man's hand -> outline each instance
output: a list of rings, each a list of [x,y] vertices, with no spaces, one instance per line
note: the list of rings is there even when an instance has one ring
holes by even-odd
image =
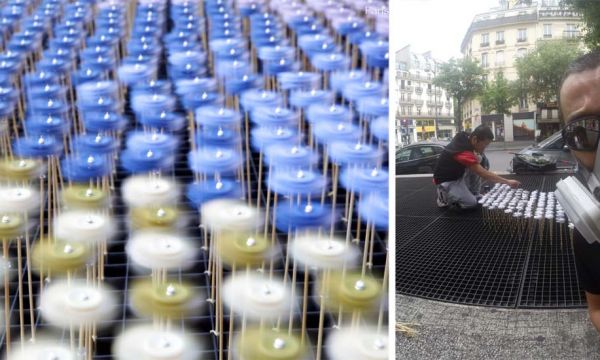
[[[510,186],[512,188],[517,188],[522,184],[519,181],[515,180],[506,179],[506,184]]]

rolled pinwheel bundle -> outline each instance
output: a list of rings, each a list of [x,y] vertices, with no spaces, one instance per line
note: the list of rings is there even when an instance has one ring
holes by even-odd
[[[81,153],[86,154],[95,153],[93,154],[108,155],[113,153],[118,149],[118,144],[113,137],[107,136],[103,136],[99,134],[96,135],[90,134],[77,135],[79,136],[74,137],[73,142],[75,151]]]
[[[387,115],[383,116],[377,118],[371,122],[370,129],[372,134],[380,141],[387,142],[389,137],[388,126],[388,119]]]
[[[257,360],[261,359],[268,360],[273,360],[277,359],[284,360],[302,360],[308,358],[308,350],[298,337],[291,335],[286,332],[278,332],[274,330],[255,327],[251,327],[246,329],[242,337],[238,334],[234,351],[237,358],[251,360]]]
[[[72,210],[74,211],[63,212],[56,217],[54,221],[54,237],[73,243],[80,242],[85,242],[92,245],[102,242],[111,240],[115,233],[115,226],[112,220],[109,216],[102,213],[97,213],[79,210]]]
[[[331,226],[333,222],[338,220],[339,216],[333,213],[330,205],[317,203],[308,203],[304,201],[299,204],[292,204],[280,203],[276,205],[276,226],[278,230],[288,233],[295,230],[320,229],[327,229]]]
[[[14,350],[10,353],[10,357],[6,354],[3,359],[23,360],[40,359],[50,358],[57,360],[77,360],[77,354],[68,345],[61,345],[59,339],[48,340],[41,340],[37,339],[35,342],[27,344],[23,344],[23,348],[15,344],[13,348]]]
[[[139,173],[147,173],[161,171],[171,169],[174,163],[174,156],[164,151],[146,148],[147,149],[127,149],[122,152],[121,157],[121,165],[129,172],[134,174]]]
[[[364,221],[367,221],[373,224],[380,229],[387,229],[389,221],[388,219],[389,209],[387,192],[381,191],[377,191],[369,194],[368,196],[361,199],[358,205],[358,211]]]
[[[270,166],[272,171],[279,168],[302,169],[308,169],[317,164],[319,159],[318,154],[308,147],[304,146],[299,146],[292,144],[275,144],[267,148],[265,152],[265,163]]]
[[[61,165],[63,177],[67,180],[74,182],[87,182],[108,177],[111,172],[111,165],[104,156],[100,155],[84,154],[86,155],[80,154],[81,155],[70,156],[64,159]]]
[[[196,140],[197,144],[203,144],[208,147],[236,149],[242,144],[242,137],[239,130],[220,126],[204,126],[196,135]]]
[[[233,96],[237,96],[253,89],[260,88],[263,84],[263,79],[257,74],[252,73],[250,70],[248,70],[239,76],[225,76],[225,90],[227,95]]]
[[[180,235],[145,230],[137,232],[128,239],[126,246],[126,252],[138,271],[142,272],[146,272],[150,270],[159,270],[163,269],[169,271],[186,270],[193,266],[198,250],[191,241]]]
[[[240,199],[242,194],[240,184],[234,180],[226,179],[222,179],[218,180],[208,180],[190,183],[186,189],[186,197],[197,209],[201,208],[203,204],[212,200],[225,198],[234,199]]]
[[[337,141],[344,142],[350,142],[354,143],[358,142],[362,135],[361,130],[357,125],[347,122],[343,122],[323,121],[315,124],[312,128],[312,133],[317,142],[321,144],[330,144]]]
[[[5,158],[0,160],[0,179],[4,179],[12,181],[34,180],[40,177],[46,170],[42,161],[34,158]]]
[[[146,113],[138,117],[139,123],[149,128],[154,129],[158,131],[177,132],[181,130],[185,125],[185,118],[180,115],[175,113],[162,111],[162,112],[155,114]]]
[[[317,195],[322,192],[326,185],[326,179],[319,173],[314,171],[278,169],[269,173],[268,184],[270,189],[275,192],[286,195]]]
[[[358,104],[357,109],[360,115],[365,118],[370,119],[377,117],[383,116],[387,116],[389,111],[389,99],[386,97],[366,97],[358,100]]]
[[[34,188],[21,185],[15,186],[0,186],[0,212],[5,213],[13,212],[20,213],[31,213],[39,209],[40,199],[39,192]]]
[[[23,234],[27,225],[21,215],[14,213],[6,213],[2,212],[4,213],[0,213],[0,239],[6,240],[15,238]]]
[[[117,304],[116,298],[108,286],[104,285],[99,287],[89,285],[82,281],[72,280],[70,283],[63,281],[54,282],[47,286],[40,296],[40,310],[43,318],[55,327],[66,328],[87,324],[93,324],[97,326],[110,325],[110,320],[116,316]]]
[[[389,339],[386,331],[378,330],[374,327],[361,327],[357,328],[348,328],[333,332],[328,338],[326,347],[328,356],[333,360],[383,360],[388,358],[389,348]]]
[[[169,153],[174,153],[178,145],[178,139],[172,135],[168,134],[163,134],[155,132],[147,133],[149,132],[133,131],[127,135],[126,146],[132,150],[155,149],[162,152]]]
[[[348,190],[354,191],[363,194],[367,194],[378,191],[381,192],[388,188],[389,180],[388,171],[376,168],[358,167],[343,168],[340,179],[342,186]]]
[[[33,246],[31,255],[33,270],[39,273],[48,271],[55,275],[68,275],[84,269],[87,266],[92,264],[95,260],[94,256],[88,243],[82,242],[69,242],[58,239],[39,239]]]
[[[334,95],[332,92],[324,90],[313,90],[298,90],[290,92],[290,106],[304,110],[308,109],[313,105],[333,104],[334,100]]]
[[[110,202],[108,193],[103,190],[89,187],[89,185],[74,184],[64,189],[62,193],[62,199],[64,207],[69,210],[87,210],[87,211],[108,209]]]
[[[34,115],[26,118],[24,124],[26,132],[33,136],[37,136],[42,135],[61,138],[68,132],[70,124],[66,120],[60,117],[50,115],[46,116],[38,115]]]
[[[218,232],[224,230],[230,231],[249,232],[259,228],[263,225],[264,218],[261,212],[255,208],[249,206],[241,200],[220,198],[205,202],[201,207],[200,212],[202,215],[202,223],[211,229]]]
[[[187,219],[184,215],[182,215],[180,210],[174,207],[166,206],[161,206],[157,207],[138,207],[131,209],[130,218],[132,230],[150,230],[160,232],[169,232],[180,231],[186,225]]]
[[[322,122],[335,122],[333,123],[351,122],[353,117],[352,111],[348,107],[340,105],[314,104],[309,107],[306,113],[306,117],[308,121],[315,124]]]
[[[270,279],[265,276],[251,273],[249,274],[237,274],[234,276],[229,276],[225,281],[222,288],[223,293],[222,297],[225,304],[237,314],[244,314],[249,319],[255,321],[276,319],[280,316],[284,316],[289,313],[290,308],[293,304],[289,288],[279,279]]]
[[[228,266],[255,266],[260,265],[271,258],[274,254],[274,250],[271,246],[270,241],[265,237],[236,232],[225,232],[217,239],[216,248],[218,255],[223,263]]]
[[[332,142],[329,148],[332,161],[337,164],[344,166],[354,165],[369,166],[376,166],[382,162],[383,152],[380,150],[370,145],[350,142]]]
[[[232,175],[241,167],[243,159],[237,150],[229,149],[225,149],[213,147],[204,147],[194,151],[190,152],[188,156],[188,165],[193,172],[201,174],[209,174]]]
[[[149,325],[137,325],[127,329],[120,334],[113,343],[112,348],[112,354],[116,360],[126,360],[134,358],[142,360],[159,359],[164,358],[182,360],[193,360],[201,358],[204,346],[194,337],[188,333],[172,330],[160,330],[153,326]]]
[[[160,178],[138,175],[126,178],[123,183],[121,190],[122,195],[125,202],[130,208],[137,207],[157,206],[166,205],[174,205],[177,201],[179,197],[179,189],[177,185],[174,181],[164,178]]]
[[[257,89],[253,89],[244,92],[241,94],[240,103],[245,112],[251,112],[257,107],[276,107],[281,105],[282,103],[281,95],[279,93],[273,92]]]
[[[270,146],[278,144],[300,144],[301,138],[297,132],[298,130],[287,127],[258,127],[251,131],[252,136],[251,141],[253,149],[259,152],[265,151]]]
[[[283,90],[310,90],[315,89],[319,87],[321,82],[321,74],[317,73],[301,71],[295,72],[282,72],[278,74],[278,79],[279,87]]]
[[[50,156],[57,156],[62,152],[63,146],[55,137],[40,135],[35,137],[23,137],[14,142],[13,149],[15,154],[20,157],[43,158]]]
[[[277,107],[256,107],[252,113],[250,118],[255,125],[269,127],[294,127],[298,125],[300,116],[299,112],[287,108]]]
[[[384,95],[384,88],[381,83],[369,81],[363,82],[352,82],[348,84],[343,88],[342,93],[343,96],[347,101],[355,103],[360,99],[367,97],[375,97]]]
[[[168,281],[162,284],[156,285],[149,279],[135,281],[130,288],[130,306],[134,312],[139,316],[148,318],[155,316],[159,316],[172,319],[182,319],[198,313],[205,301],[197,289],[188,284]]]
[[[218,106],[210,105],[206,106],[202,106],[196,110],[195,119],[198,125],[213,127],[218,126],[237,129],[241,126],[241,114],[237,111]]]
[[[319,280],[317,289],[317,284],[315,287],[319,295],[324,297],[325,301],[324,307],[337,312],[340,308],[344,311],[349,312],[355,311],[368,312],[376,309],[380,304],[381,299],[383,295],[381,281],[371,276],[353,272],[331,272]]]
[[[338,93],[342,93],[343,89],[345,89],[349,84],[358,83],[364,83],[369,79],[369,75],[365,72],[358,70],[351,70],[349,71],[344,71],[334,72],[331,76],[331,85],[332,89]]]
[[[312,57],[311,61],[313,65],[317,70],[328,73],[334,71],[344,70],[348,68],[350,64],[350,60],[344,54],[340,53],[327,53],[317,54]]]
[[[372,68],[387,68],[389,60],[389,44],[387,41],[379,40],[377,41],[364,41],[359,45],[361,52],[365,58],[367,67]]]
[[[135,63],[137,64],[125,64],[120,66],[118,70],[118,76],[120,81],[127,86],[130,86],[136,83],[148,81],[156,77],[153,70],[150,66],[143,64]]]

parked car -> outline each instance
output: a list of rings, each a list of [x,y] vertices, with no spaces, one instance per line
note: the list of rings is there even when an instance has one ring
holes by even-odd
[[[420,142],[406,146],[397,150],[396,155],[396,174],[407,174],[428,173],[432,173],[439,157],[444,148],[449,143],[446,141],[428,141],[426,142]]]
[[[515,173],[555,172],[575,172],[577,168],[577,162],[569,150],[564,144],[560,130],[536,145],[528,146],[515,154],[511,162],[511,171]]]

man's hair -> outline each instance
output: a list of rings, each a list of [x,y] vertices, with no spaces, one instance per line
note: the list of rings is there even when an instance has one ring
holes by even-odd
[[[559,116],[562,122],[563,118],[562,109],[560,99],[560,92],[566,79],[571,75],[598,68],[600,65],[600,49],[596,49],[586,54],[580,56],[571,62],[567,67],[563,75],[560,86],[559,91],[559,97],[558,101],[559,107]]]
[[[488,140],[493,141],[494,139],[494,135],[492,131],[489,126],[483,125],[479,125],[471,132],[470,137],[476,137],[479,141]]]

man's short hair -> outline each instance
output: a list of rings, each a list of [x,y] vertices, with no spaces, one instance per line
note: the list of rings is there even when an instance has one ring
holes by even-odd
[[[479,125],[474,129],[470,135],[472,137],[476,137],[479,141],[488,140],[493,141],[494,139],[494,135],[492,131],[489,126],[483,125]]]
[[[566,79],[571,75],[598,68],[600,65],[600,49],[596,49],[586,54],[580,56],[571,62],[567,67],[563,75],[560,86],[559,90],[559,94]],[[560,98],[558,99],[559,109],[559,116],[562,121],[563,117],[561,105]]]

